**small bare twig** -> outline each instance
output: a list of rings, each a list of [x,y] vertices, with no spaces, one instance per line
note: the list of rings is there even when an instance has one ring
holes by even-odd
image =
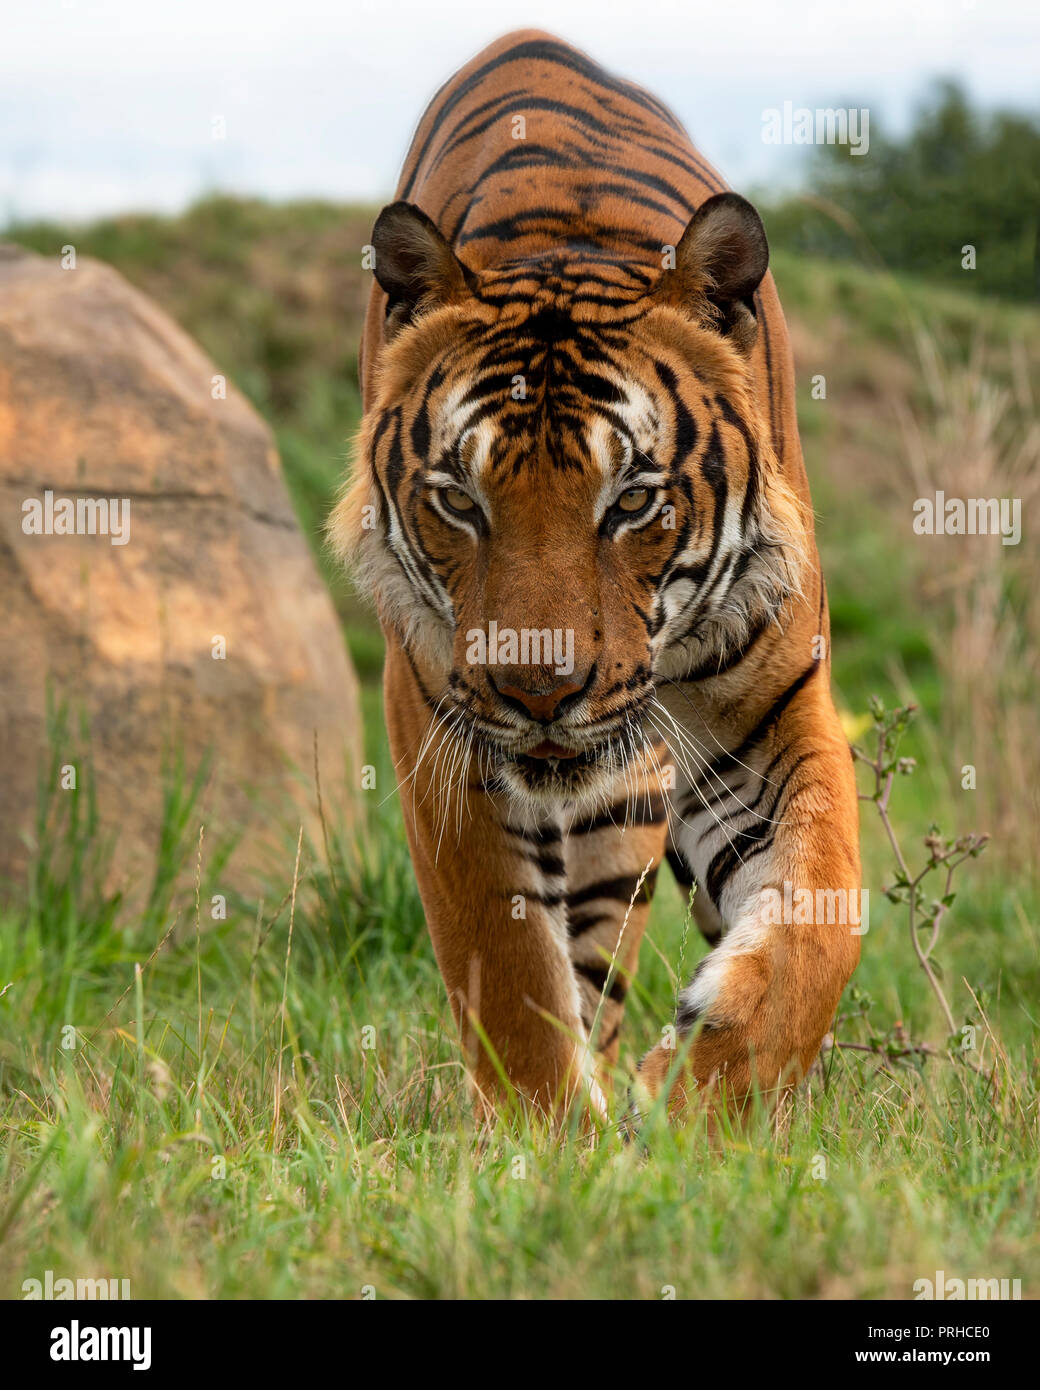
[[[931,960],[943,925],[955,897],[952,885],[955,872],[967,859],[978,858],[990,837],[974,832],[950,840],[944,838],[933,824],[923,842],[928,858],[917,873],[912,872],[897,835],[888,809],[895,778],[913,774],[916,760],[898,756],[898,744],[917,711],[913,704],[888,711],[877,696],[870,700],[877,746],[873,756],[853,746],[853,758],[870,769],[874,786],[859,798],[874,803],[896,861],[895,881],[883,891],[890,901],[906,905],[910,940],[917,959],[940,1006],[950,1036],[958,1032],[954,1016]],[[844,1049],[883,1053],[889,1056],[938,1055],[938,1050],[926,1044],[899,1046],[903,1041],[902,1025],[898,1025],[896,1043],[834,1044]],[[945,872],[942,895],[938,900],[926,901],[922,885],[937,869]],[[927,930],[928,936],[924,944],[920,936]]]

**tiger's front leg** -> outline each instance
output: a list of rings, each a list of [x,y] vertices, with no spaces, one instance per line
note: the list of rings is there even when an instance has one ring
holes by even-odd
[[[840,995],[857,962],[867,918],[860,891],[857,798],[851,757],[820,670],[808,669],[742,738],[715,746],[715,756],[701,754],[677,802],[682,824],[672,832],[699,887],[723,922],[722,940],[702,961],[681,997],[676,1022],[676,1050],[661,1043],[642,1060],[639,1078],[653,1097],[672,1075],[668,1109],[676,1116],[689,1110],[699,1096],[713,1106],[721,1099],[734,1115],[743,1113],[756,1090],[769,1105],[806,1073],[832,1023]],[[675,1077],[679,1056],[689,1049]]]
[[[619,795],[593,814],[576,817],[568,826],[564,844],[567,875],[569,952],[580,994],[583,1023],[599,1060],[606,1064],[600,1080],[606,1085],[612,1068],[617,1062],[626,1001],[635,972],[667,834],[667,808],[663,793],[647,767],[647,776],[619,789]]]
[[[462,1041],[478,1104],[489,1114],[503,1094],[499,1065],[520,1097],[545,1113],[561,1113],[581,1090],[588,1063],[578,990],[568,953],[566,890],[560,824],[547,817],[538,825],[523,821],[501,798],[484,789],[477,758],[467,754],[465,736],[453,734],[453,723],[435,714],[438,702],[422,690],[420,677],[398,644],[388,645],[384,685],[386,715],[412,857],[434,950]],[[593,1087],[593,1109],[603,1110]]]

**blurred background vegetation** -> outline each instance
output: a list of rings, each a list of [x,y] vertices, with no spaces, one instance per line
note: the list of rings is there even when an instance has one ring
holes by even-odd
[[[984,114],[974,110],[961,86],[947,80],[932,91],[919,108],[914,124],[902,138],[888,133],[883,123],[872,119],[868,155],[853,155],[848,145],[819,145],[812,148],[805,196],[777,200],[766,197],[772,243],[792,252],[839,259],[854,257],[976,293],[999,296],[1019,303],[1038,300],[1040,283],[1040,123],[1026,114],[998,111]],[[975,246],[978,267],[969,273],[962,268],[962,247]]]

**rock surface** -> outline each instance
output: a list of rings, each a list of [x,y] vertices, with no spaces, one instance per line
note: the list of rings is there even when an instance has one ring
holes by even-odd
[[[132,894],[150,885],[159,833],[163,772],[170,749],[182,747],[189,775],[209,751],[213,763],[199,814],[210,831],[242,830],[229,878],[242,888],[257,865],[271,866],[302,817],[314,832],[313,737],[317,732],[326,815],[349,815],[360,762],[361,726],[357,686],[335,613],[294,516],[270,432],[251,406],[228,383],[224,399],[216,368],[181,329],[109,267],[81,259],[75,269],[16,247],[0,244],[0,594],[4,618],[0,678],[0,894],[17,891],[31,848],[40,772],[48,760],[47,691],[68,702],[73,729],[85,713],[102,825],[117,839],[113,873]],[[113,500],[130,507],[128,538],[115,534],[126,513],[109,509],[109,534],[60,534],[65,511],[97,529]],[[75,765],[84,748],[70,730],[68,756],[59,761]]]

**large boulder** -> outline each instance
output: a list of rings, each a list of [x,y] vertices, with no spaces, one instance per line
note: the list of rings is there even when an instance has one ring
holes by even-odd
[[[357,684],[331,602],[296,522],[269,430],[189,337],[107,265],[81,259],[74,269],[7,244],[0,245],[0,586],[3,632],[0,686],[0,875],[5,891],[22,876],[31,847],[39,771],[48,757],[47,689],[70,708],[69,764],[83,753],[76,725],[86,715],[101,823],[117,841],[113,872],[134,897],[150,883],[160,828],[163,771],[181,748],[189,775],[208,754],[212,769],[199,813],[213,829],[241,834],[228,880],[248,888],[252,868],[270,861],[271,846],[302,818],[316,830],[312,740],[317,733],[326,816],[350,815],[361,734]]]

